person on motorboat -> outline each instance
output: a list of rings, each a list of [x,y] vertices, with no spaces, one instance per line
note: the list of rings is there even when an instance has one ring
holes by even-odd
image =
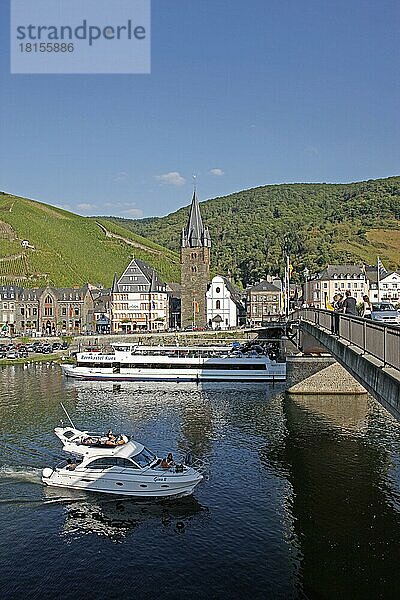
[[[75,470],[77,466],[77,463],[75,462],[70,458],[67,459],[67,464],[66,468],[71,471]]]
[[[95,444],[99,441],[98,440],[91,437],[87,437],[83,438],[83,439],[81,443],[83,443],[82,444],[90,446]]]
[[[166,458],[164,458],[162,459],[160,464],[161,468],[165,469],[169,469],[170,467],[174,465],[173,457],[172,453],[169,453]]]

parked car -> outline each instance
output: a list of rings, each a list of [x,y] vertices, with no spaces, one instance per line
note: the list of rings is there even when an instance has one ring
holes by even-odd
[[[395,308],[393,304],[388,302],[382,302],[378,303],[372,303],[371,319],[381,323],[390,324],[400,325],[400,314]]]
[[[7,352],[6,357],[8,359],[18,359],[19,357],[19,353],[15,350],[9,350],[11,351]]]

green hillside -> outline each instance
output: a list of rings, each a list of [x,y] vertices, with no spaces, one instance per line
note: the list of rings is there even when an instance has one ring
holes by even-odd
[[[162,278],[168,281],[179,281],[179,258],[176,253],[133,233],[106,219],[94,219],[80,216],[39,202],[6,194],[0,194],[0,284],[17,284],[28,287],[43,286],[48,284],[60,287],[67,286],[79,286],[87,282],[111,286],[114,272],[121,273],[133,256],[144,260],[156,268]],[[28,240],[31,247],[24,249],[21,245],[22,240]]]
[[[286,246],[291,255],[294,268],[294,278],[300,281],[302,271],[307,266],[312,273],[329,263],[341,262],[347,263],[364,261],[374,265],[378,254],[387,268],[400,268],[400,237],[398,233],[400,222],[400,176],[391,178],[346,184],[288,184],[264,186],[243,191],[201,203],[203,220],[209,227],[213,243],[212,252],[213,270],[225,273],[230,269],[236,280],[244,285],[270,273],[282,272],[282,258]],[[165,217],[138,220],[112,219],[136,233],[158,242],[177,251],[180,243],[180,231],[187,221],[188,209],[184,208]]]

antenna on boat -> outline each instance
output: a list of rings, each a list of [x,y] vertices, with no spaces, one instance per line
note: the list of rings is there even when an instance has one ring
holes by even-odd
[[[75,430],[76,428],[65,407],[61,401],[60,404],[66,415],[71,425]]]

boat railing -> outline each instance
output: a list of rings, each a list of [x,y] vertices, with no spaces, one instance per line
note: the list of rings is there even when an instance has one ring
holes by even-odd
[[[208,472],[209,465],[205,460],[198,458],[196,458],[188,465],[183,461],[185,465],[197,471],[203,475],[207,474]]]

